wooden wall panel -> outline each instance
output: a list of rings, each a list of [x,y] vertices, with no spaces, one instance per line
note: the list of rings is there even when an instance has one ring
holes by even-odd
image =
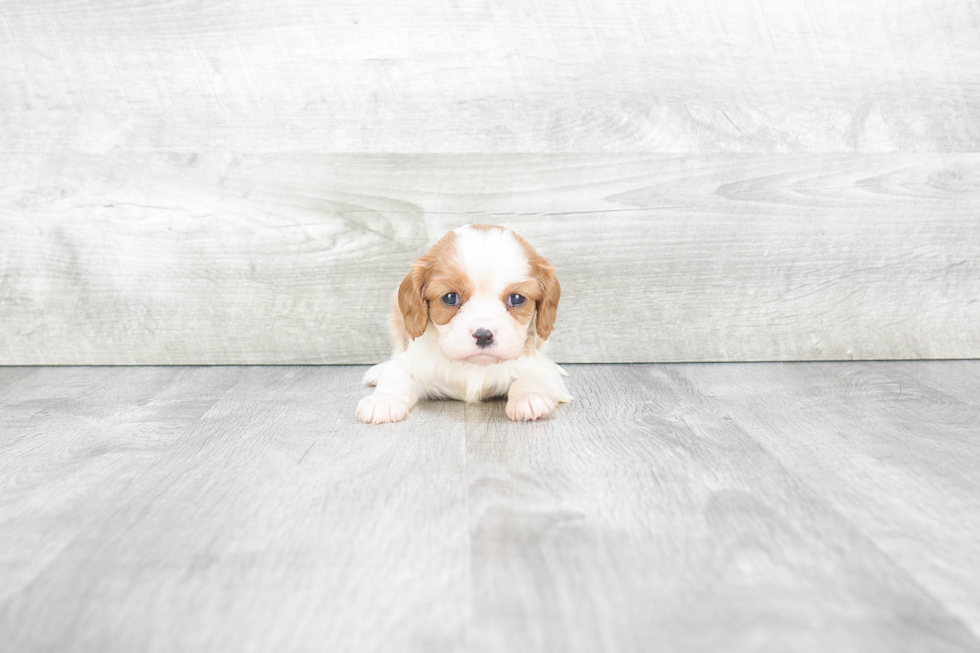
[[[0,172],[8,182],[0,193],[0,363],[24,364],[368,363],[386,356],[385,314],[388,300],[411,260],[448,229],[469,222],[497,222],[517,229],[557,264],[564,291],[551,353],[563,362],[980,358],[980,154],[760,155],[179,155],[151,153],[125,156],[39,155],[5,161]]]
[[[978,159],[980,146],[980,7],[975,0],[684,2],[557,0],[478,2],[275,2],[150,3],[139,0],[5,0],[0,18],[0,364],[370,362],[387,352],[383,326],[386,297],[413,256],[448,229],[473,220],[515,226],[559,263],[566,292],[553,354],[565,361],[760,360],[977,356]]]
[[[785,152],[976,151],[980,140],[980,6],[973,0],[828,0],[760,0],[751,2],[610,0],[466,1],[460,2],[335,0],[323,2],[245,0],[234,2],[168,3],[124,0],[5,0],[0,15],[0,151],[73,150],[104,152],[153,149],[285,152]]]

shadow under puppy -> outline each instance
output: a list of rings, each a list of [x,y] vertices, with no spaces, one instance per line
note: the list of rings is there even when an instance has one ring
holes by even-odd
[[[469,225],[450,231],[415,262],[394,297],[390,325],[393,342],[393,358],[369,369],[364,377],[364,383],[375,387],[374,393],[362,399],[356,409],[357,418],[370,424],[404,420],[413,406],[422,398],[449,398],[472,402],[507,395],[506,415],[513,420],[536,420],[550,414],[558,403],[572,400],[562,378],[566,373],[542,353],[554,326],[561,291],[553,266],[512,230],[497,226]]]

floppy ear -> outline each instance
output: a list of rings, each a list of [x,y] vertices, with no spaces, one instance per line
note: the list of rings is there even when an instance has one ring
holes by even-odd
[[[559,302],[561,291],[554,267],[544,261],[538,265],[538,280],[543,292],[542,298],[537,305],[537,314],[535,323],[537,333],[543,340],[547,340],[553,330],[557,315],[557,307]]]
[[[405,329],[411,340],[420,337],[426,330],[429,319],[428,305],[422,294],[423,288],[424,268],[413,264],[412,270],[406,275],[399,288],[398,295],[398,304],[404,320]]]

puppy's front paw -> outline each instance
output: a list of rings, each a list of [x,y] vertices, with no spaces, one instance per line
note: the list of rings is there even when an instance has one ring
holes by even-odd
[[[377,424],[401,421],[407,417],[411,407],[407,401],[396,395],[375,393],[361,399],[356,408],[356,417],[366,423]]]
[[[548,416],[554,409],[556,405],[555,399],[548,395],[536,394],[528,394],[510,398],[507,403],[505,410],[506,415],[513,421],[533,421]]]

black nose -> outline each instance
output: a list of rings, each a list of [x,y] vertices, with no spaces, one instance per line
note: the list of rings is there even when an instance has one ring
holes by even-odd
[[[480,347],[487,347],[493,344],[493,332],[482,328],[475,331],[472,335],[476,340],[476,344]]]

